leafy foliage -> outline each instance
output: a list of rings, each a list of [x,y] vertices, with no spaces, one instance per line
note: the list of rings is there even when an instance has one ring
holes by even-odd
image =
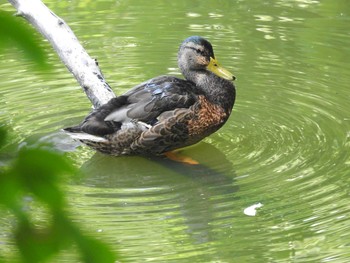
[[[17,258],[23,263],[48,262],[59,253],[72,247],[77,249],[83,262],[114,262],[118,258],[113,251],[104,243],[83,233],[79,226],[71,220],[67,211],[67,204],[64,193],[59,187],[61,176],[74,173],[74,169],[61,154],[44,148],[23,148],[11,155],[15,156],[8,159],[9,153],[5,148],[7,133],[5,129],[0,126],[0,210],[12,212],[16,222],[13,231],[13,239],[18,251],[16,258],[5,258],[0,254],[0,263],[14,262]],[[47,69],[46,56],[35,37],[35,33],[26,25],[14,17],[0,10],[0,53],[5,48],[14,44],[20,47],[25,55],[30,59],[41,69]],[[39,202],[41,206],[46,208],[46,214],[49,219],[45,226],[38,226],[33,217],[30,210],[24,208],[24,200],[29,197]],[[6,161],[1,160],[3,156],[7,156]]]
[[[71,221],[66,211],[67,204],[63,193],[59,187],[60,179],[65,174],[72,173],[74,170],[64,157],[58,153],[46,149],[36,148],[23,148],[17,154],[6,166],[0,167],[0,208],[5,209],[12,212],[16,219],[17,223],[13,232],[14,238],[14,242],[17,246],[21,262],[47,262],[55,255],[62,250],[67,249],[75,245],[80,253],[83,262],[115,262],[116,256],[107,245],[83,233],[76,224]],[[39,227],[34,223],[29,211],[23,209],[23,201],[27,196],[31,196],[45,206],[49,215],[50,221],[45,227]],[[0,128],[1,140],[0,149],[5,141],[6,132]],[[4,150],[0,150],[0,155],[1,156]]]
[[[9,47],[13,46],[14,44],[23,50],[23,54],[32,61],[37,62],[35,65],[40,69],[47,69],[49,66],[46,61],[47,61],[47,57],[45,52],[40,46],[36,37],[35,38],[36,33],[33,29],[19,19],[12,15],[6,12],[0,10],[0,33],[1,37],[0,46],[0,52]]]

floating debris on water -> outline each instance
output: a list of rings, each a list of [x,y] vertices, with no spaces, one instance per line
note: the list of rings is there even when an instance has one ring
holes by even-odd
[[[255,216],[257,212],[257,210],[255,209],[260,208],[264,205],[260,203],[258,203],[253,205],[252,205],[244,209],[244,214],[250,216]]]

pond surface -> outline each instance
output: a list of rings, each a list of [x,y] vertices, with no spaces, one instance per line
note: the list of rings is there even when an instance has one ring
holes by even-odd
[[[236,75],[237,99],[232,115],[226,125],[215,134],[182,152],[201,162],[198,166],[183,165],[163,159],[149,159],[138,157],[111,157],[98,154],[83,146],[77,148],[58,130],[80,122],[92,107],[79,86],[52,51],[49,59],[54,69],[49,72],[36,71],[31,62],[23,58],[21,50],[14,48],[1,55],[0,121],[12,127],[12,143],[16,144],[47,140],[54,141],[81,171],[82,175],[73,178],[67,188],[73,216],[90,232],[109,243],[124,258],[124,262],[350,262],[350,256],[350,29],[350,6],[347,0],[193,1],[45,1],[51,9],[69,24],[91,56],[96,57],[107,80],[116,93],[120,94],[138,83],[161,74],[180,75],[176,61],[177,49],[182,40],[191,35],[201,35],[213,43],[215,54],[220,63]],[[0,226],[0,252],[11,250],[5,226]],[[9,4],[1,4],[2,9],[13,10]],[[52,50],[48,43],[42,42],[45,48]],[[71,262],[70,255],[61,261]]]

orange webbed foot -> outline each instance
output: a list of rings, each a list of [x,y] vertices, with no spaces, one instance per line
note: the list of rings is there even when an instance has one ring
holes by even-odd
[[[186,156],[174,151],[169,151],[171,152],[166,152],[164,155],[169,159],[174,161],[183,163],[193,165],[198,165],[199,163],[199,162],[195,160],[188,156]]]

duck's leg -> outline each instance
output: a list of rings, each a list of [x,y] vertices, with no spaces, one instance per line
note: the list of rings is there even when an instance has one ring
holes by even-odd
[[[164,154],[167,158],[174,161],[188,164],[193,165],[198,165],[199,163],[199,162],[195,160],[188,156],[183,155],[178,152],[175,151],[165,152]]]

